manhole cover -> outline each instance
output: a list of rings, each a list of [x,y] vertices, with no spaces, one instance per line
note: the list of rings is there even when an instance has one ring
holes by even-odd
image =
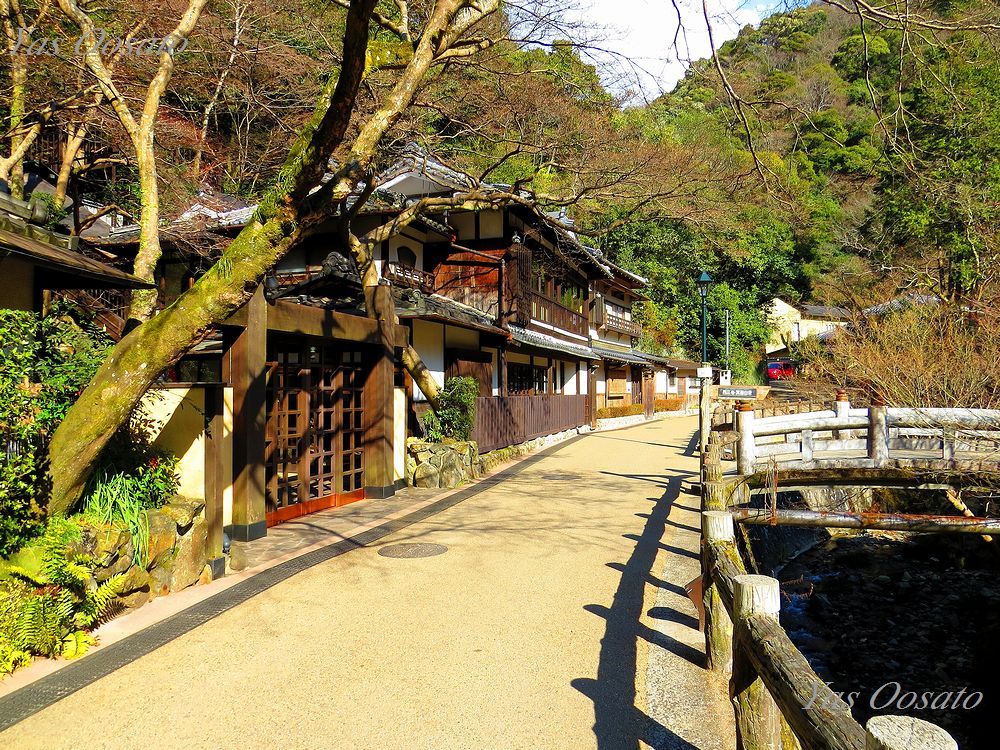
[[[561,481],[566,481],[578,479],[576,475],[567,473],[553,473],[549,474],[542,475],[542,478],[546,480]]]
[[[447,547],[443,545],[431,543],[401,543],[382,547],[378,551],[379,555],[392,558],[415,558],[428,557],[442,554],[447,551]]]

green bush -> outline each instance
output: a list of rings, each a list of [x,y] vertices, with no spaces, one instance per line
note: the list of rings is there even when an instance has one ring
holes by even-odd
[[[685,403],[685,399],[679,396],[654,399],[654,412],[678,411],[684,408]]]
[[[437,411],[428,411],[423,417],[423,424],[426,438],[431,441],[440,442],[447,440],[464,441],[469,439],[474,428],[476,400],[479,394],[479,384],[474,378],[462,376],[448,379],[439,394],[439,407]]]
[[[110,346],[110,339],[67,308],[57,306],[49,315],[41,317],[31,312],[0,310],[0,466],[0,557],[9,556],[41,531],[48,496],[47,451],[51,434],[104,358]]]
[[[27,661],[30,655],[74,657],[83,653],[94,642],[88,631],[98,623],[118,594],[123,574],[117,574],[98,586],[93,577],[94,560],[90,556],[77,552],[82,529],[75,521],[61,518],[51,518],[38,544],[39,564],[31,568],[10,566],[7,580],[0,581],[0,673],[11,671]]]
[[[643,414],[645,410],[643,404],[632,404],[632,405],[608,407],[602,408],[597,410],[596,415],[596,419],[605,419],[632,416]]]

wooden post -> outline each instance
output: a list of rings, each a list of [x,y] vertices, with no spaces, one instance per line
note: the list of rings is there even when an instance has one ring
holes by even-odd
[[[737,750],[781,750],[781,720],[778,708],[737,639],[733,660],[733,671],[730,687],[730,691],[736,712],[737,726]],[[734,577],[733,606],[733,618],[736,631],[746,627],[748,618],[768,618],[777,621],[780,608],[779,581],[771,577],[755,575],[745,575]]]
[[[501,344],[498,348],[497,365],[497,373],[498,395],[502,397],[509,397],[507,351],[505,344]]]
[[[814,451],[813,434],[812,430],[804,429],[801,432],[801,461],[812,461],[814,456]]]
[[[911,717],[884,715],[871,718],[866,725],[866,750],[958,750],[958,744],[945,730],[931,723]]]
[[[588,398],[590,403],[591,423],[591,428],[597,430],[597,420],[596,413],[598,409],[597,402],[597,369],[601,366],[599,360],[598,363],[589,365],[588,368]]]
[[[719,481],[706,481],[703,485],[703,500],[702,507],[703,511],[725,511],[727,506],[726,497],[726,483]]]
[[[234,392],[233,469],[233,497],[232,538],[237,541],[250,541],[266,535],[265,478],[264,460],[266,417],[265,390],[266,384],[267,308],[262,289],[260,286],[246,306],[247,315],[246,326],[233,343],[231,349],[231,376]]]
[[[713,544],[735,544],[733,517],[728,512],[714,511],[704,511],[702,515],[703,538],[705,542],[705,551],[703,557],[703,605],[705,616],[705,630],[706,652],[709,669],[728,676],[732,673],[733,651],[733,624],[718,589],[713,580],[710,565],[712,557],[711,548]]]
[[[364,408],[364,489],[366,498],[386,498],[394,495],[394,429],[394,326],[391,318],[380,326],[380,342],[370,354],[370,366],[363,386]],[[383,298],[375,303],[380,309],[391,308],[391,287],[379,285],[374,294]]]
[[[754,434],[754,414],[752,406],[749,402],[740,402],[737,414],[737,429],[739,433],[739,441],[737,449],[737,470],[740,475],[748,476],[754,473],[756,465],[756,450]]]
[[[837,391],[835,406],[836,416],[840,419],[845,419],[849,417],[851,407],[848,395],[845,390],[841,389]],[[833,439],[851,440],[853,436],[850,430],[838,430],[833,433]]]
[[[885,403],[879,399],[874,399],[869,409],[869,422],[867,443],[868,451],[868,457],[873,460],[876,467],[882,466],[889,460],[889,434],[887,414],[887,409]]]
[[[206,560],[212,571],[213,580],[223,577],[225,573],[225,559],[223,551],[223,458],[222,448],[224,428],[224,389],[222,385],[211,384],[205,387],[205,411],[204,471],[205,515],[207,528],[206,551]]]
[[[956,429],[949,427],[944,427],[942,430],[942,459],[952,464],[955,462],[956,444]]]
[[[711,378],[700,378],[699,407],[699,441],[700,451],[704,453],[708,444],[708,436],[711,430]]]

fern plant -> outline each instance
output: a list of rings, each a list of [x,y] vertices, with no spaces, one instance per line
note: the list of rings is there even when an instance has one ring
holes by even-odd
[[[71,554],[71,545],[80,539],[81,531],[78,525],[66,519],[52,518],[41,541],[42,558],[39,571],[33,572],[17,567],[10,568],[13,577],[35,588],[22,601],[15,617],[10,641],[13,648],[29,653],[51,657],[59,655],[70,658],[85,652],[94,639],[84,631],[97,624],[119,593],[124,574],[114,575],[98,587],[93,585],[93,559],[87,555]]]

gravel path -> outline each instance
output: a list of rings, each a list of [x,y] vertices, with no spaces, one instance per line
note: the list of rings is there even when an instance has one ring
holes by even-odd
[[[566,444],[498,485],[376,543],[312,567],[19,723],[0,736],[3,748],[345,748],[529,748],[622,750],[644,748],[732,748],[724,687],[707,681],[695,611],[680,587],[697,573],[697,498],[681,492],[697,469],[697,458],[686,454],[695,419],[672,419],[589,436]],[[446,552],[428,557],[385,556],[379,550],[404,541],[445,546]]]

